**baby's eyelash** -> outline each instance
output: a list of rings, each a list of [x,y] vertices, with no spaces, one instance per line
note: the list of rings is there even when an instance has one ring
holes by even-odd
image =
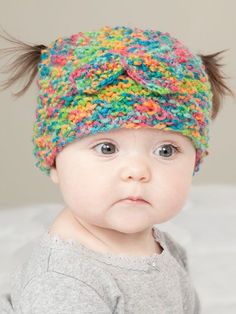
[[[157,146],[156,150],[160,149],[166,146],[171,146],[173,151],[173,152],[172,156],[161,156],[167,160],[169,160],[173,159],[176,154],[180,154],[182,153],[182,149],[178,146],[173,144],[174,143],[164,143],[162,144]]]
[[[181,152],[182,152],[182,149],[178,146],[175,145],[171,143],[167,143],[169,144],[164,144],[161,146],[166,145],[170,145],[176,149],[176,151]]]

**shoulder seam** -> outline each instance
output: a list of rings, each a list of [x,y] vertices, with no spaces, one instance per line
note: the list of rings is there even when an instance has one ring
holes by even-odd
[[[81,282],[92,289],[93,290],[94,290],[99,297],[104,301],[102,297],[97,291],[96,289],[95,289],[90,285],[86,283],[86,282],[75,277],[70,276],[53,270],[49,272],[54,273],[56,273],[60,275],[65,276],[65,277],[74,279],[79,282]]]
[[[81,282],[88,287],[93,290],[109,309],[112,311],[112,309],[105,301],[96,289],[84,281],[79,279],[78,278],[67,275],[53,270],[48,270],[47,268],[47,270],[43,275],[55,273],[59,275],[64,276],[64,277],[73,279],[79,282]],[[31,278],[25,286],[22,291],[22,295],[23,294],[26,288],[36,277],[36,279],[40,279],[43,277],[38,278],[35,274],[35,276]]]
[[[30,283],[34,278],[38,278],[37,275],[34,275],[34,276],[30,278],[26,284],[24,286],[22,292],[25,290],[28,285],[29,283],[30,285]],[[52,250],[50,247],[50,252],[49,253],[47,265],[46,272],[49,272],[49,269],[48,271],[49,267],[49,262]]]

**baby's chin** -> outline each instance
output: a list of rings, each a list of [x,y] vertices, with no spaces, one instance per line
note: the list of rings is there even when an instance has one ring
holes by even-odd
[[[113,212],[106,216],[105,228],[114,230],[121,233],[127,234],[131,234],[143,232],[146,230],[151,229],[154,225],[158,225],[169,221],[178,215],[179,211],[174,213],[164,214],[160,212],[158,216],[157,212],[155,215],[153,213],[142,211],[144,212],[140,212],[134,209],[133,213],[123,213],[121,212],[117,214]]]
[[[132,207],[122,206],[117,206],[112,208],[107,211],[105,219],[106,228],[112,229],[122,233],[131,234],[144,231],[146,229],[152,227],[154,219],[153,214],[151,208],[147,208],[148,206],[145,205],[141,206],[136,206]]]

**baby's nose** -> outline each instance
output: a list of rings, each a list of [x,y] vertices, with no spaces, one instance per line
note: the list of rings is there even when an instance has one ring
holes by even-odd
[[[148,161],[146,161],[142,159],[133,159],[126,163],[126,165],[122,168],[121,175],[122,179],[126,181],[129,180],[143,181],[145,182],[149,180],[151,175],[150,168],[147,162]]]

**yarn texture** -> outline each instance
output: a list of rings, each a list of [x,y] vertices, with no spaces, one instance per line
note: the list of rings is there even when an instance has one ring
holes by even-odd
[[[119,128],[133,128],[148,127],[182,133],[191,139],[196,149],[196,156],[194,174],[198,171],[203,158],[208,155],[209,127],[213,96],[209,79],[204,66],[200,57],[194,54],[178,40],[166,32],[150,29],[142,29],[123,26],[105,26],[97,31],[80,32],[67,37],[59,37],[41,52],[41,58],[38,68],[39,77],[37,83],[39,90],[37,101],[36,118],[33,128],[33,136],[32,140],[34,147],[33,153],[37,160],[36,166],[48,175],[58,153],[62,150],[64,146],[82,137]]]

